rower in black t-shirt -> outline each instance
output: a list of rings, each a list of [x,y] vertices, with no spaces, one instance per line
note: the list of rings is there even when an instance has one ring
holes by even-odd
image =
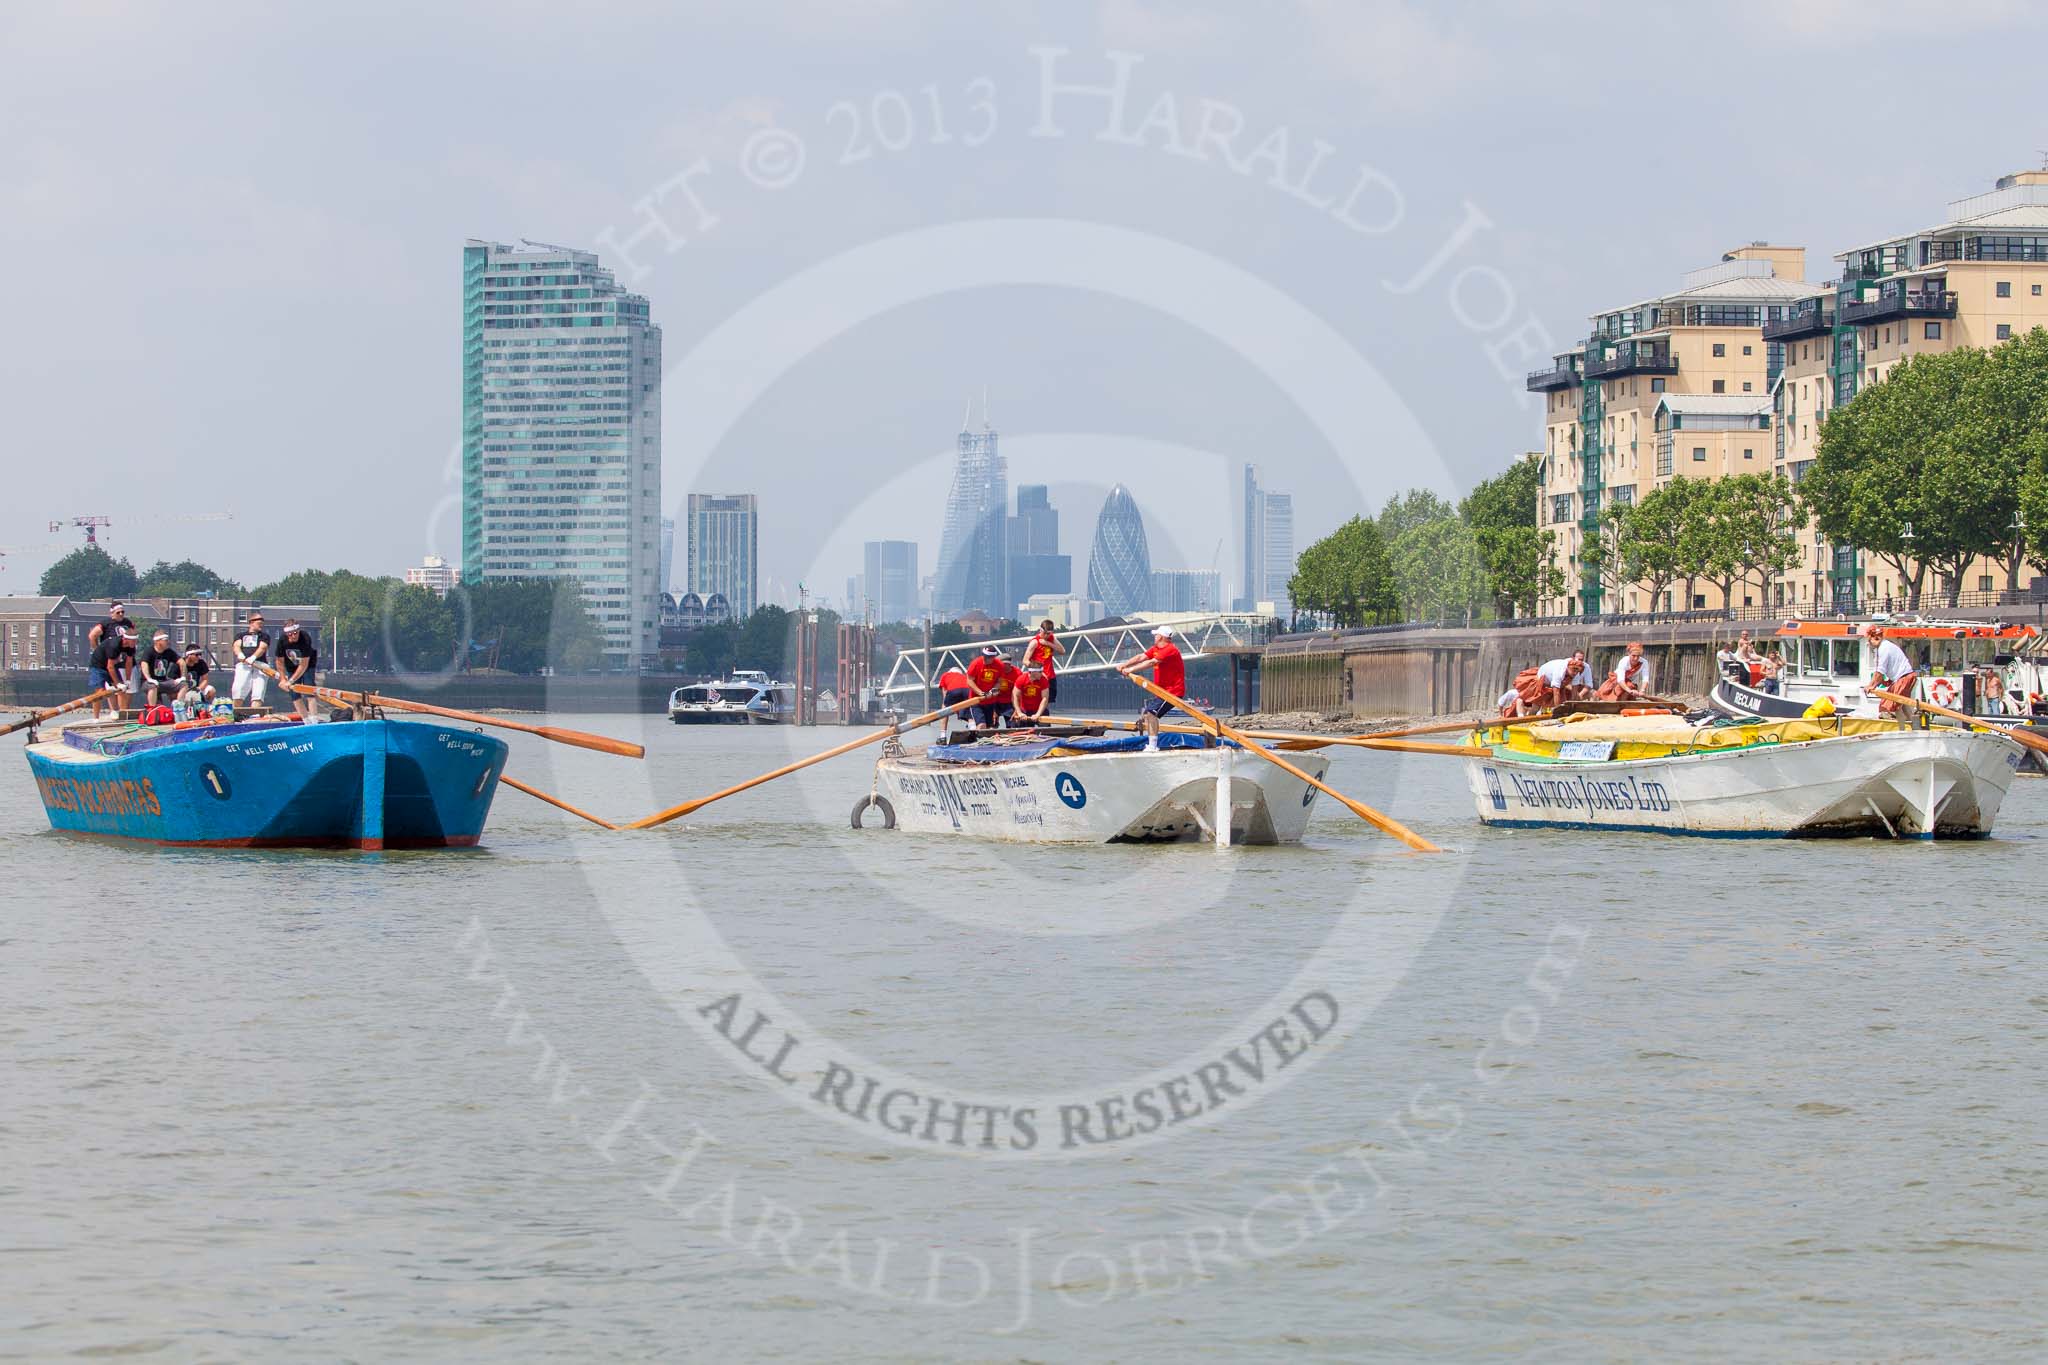
[[[169,705],[181,688],[183,672],[181,654],[170,648],[168,632],[160,631],[154,633],[151,650],[141,659],[147,706]]]
[[[277,667],[286,684],[299,684],[310,687],[316,685],[318,653],[311,636],[302,627],[296,619],[289,619],[277,641],[276,650]],[[313,715],[313,698],[293,692],[293,707],[303,715]]]
[[[195,701],[212,701],[216,695],[215,689],[207,680],[210,667],[200,646],[196,642],[185,646],[183,692],[192,696]]]
[[[124,604],[117,600],[109,603],[108,615],[90,628],[88,640],[95,647],[106,640],[117,638],[123,630],[133,630],[133,623],[126,617]]]
[[[89,661],[91,689],[96,692],[117,686],[116,675],[122,658],[118,631],[99,640],[92,651]],[[119,717],[120,703],[117,696],[94,701],[92,708],[93,718],[99,719],[104,705],[109,714]]]
[[[130,699],[123,704],[128,710],[140,710],[143,687],[143,678],[138,659],[138,634],[132,624],[120,631],[121,664],[128,681],[127,693]]]

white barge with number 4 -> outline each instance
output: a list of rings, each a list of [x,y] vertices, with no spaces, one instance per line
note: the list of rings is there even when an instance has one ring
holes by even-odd
[[[1877,718],[1693,724],[1679,715],[1578,715],[1527,725],[1485,727],[1471,737],[1491,755],[1464,760],[1480,821],[1488,825],[1765,837],[1855,835],[1906,837],[1983,837],[1990,833],[2024,750],[2000,732],[1943,726],[1921,728]]]
[[[1160,737],[1160,750],[1146,752],[1141,736],[1017,732],[887,754],[878,761],[874,793],[857,803],[852,818],[858,828],[870,808],[878,809],[885,827],[1025,843],[1200,842],[1263,844],[1299,843],[1318,798],[1317,789],[1235,744],[1170,732]],[[1302,752],[1287,757],[1320,781],[1329,763],[1322,753]]]

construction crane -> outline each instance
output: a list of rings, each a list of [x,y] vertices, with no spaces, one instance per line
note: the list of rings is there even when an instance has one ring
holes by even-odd
[[[112,518],[102,515],[75,516],[69,520],[69,525],[85,528],[87,546],[97,546],[97,528],[112,525]],[[56,533],[62,531],[67,522],[61,520],[52,520],[48,525],[49,532]]]

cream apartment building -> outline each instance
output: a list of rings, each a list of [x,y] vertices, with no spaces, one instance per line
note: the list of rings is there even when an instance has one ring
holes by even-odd
[[[1604,508],[1633,502],[1680,474],[1697,478],[1770,470],[1776,458],[1771,401],[1784,359],[1784,348],[1764,331],[1824,292],[1824,287],[1804,282],[1804,249],[1755,243],[1726,253],[1720,262],[1688,273],[1676,292],[1596,314],[1587,340],[1528,377],[1527,387],[1546,399],[1540,526],[1556,534],[1560,566],[1569,580],[1566,596],[1539,600],[1540,615],[1722,606],[1718,588],[1697,583],[1692,603],[1677,602],[1683,586],[1669,588],[1653,603],[1643,586],[1604,584],[1582,554]]]
[[[1815,458],[1821,418],[1862,388],[1881,381],[1906,356],[1964,346],[1989,347],[2048,322],[2048,169],[2002,176],[1991,191],[1950,203],[1945,222],[1839,253],[1841,277],[1826,293],[1802,302],[1781,320],[1764,324],[1764,337],[1784,347],[1784,368],[1773,396],[1776,466],[1798,484]],[[1773,605],[1870,610],[1904,605],[1904,591],[1892,566],[1845,545],[1828,545],[1810,525],[1801,534],[1802,559],[1775,584]],[[1962,591],[1983,594],[2007,589],[2003,566],[1980,559],[1965,571]],[[1942,590],[1931,574],[1924,586],[1929,595]]]

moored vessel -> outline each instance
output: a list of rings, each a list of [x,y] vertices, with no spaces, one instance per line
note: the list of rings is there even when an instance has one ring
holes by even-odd
[[[671,691],[668,707],[669,718],[676,724],[792,724],[797,710],[794,684],[774,681],[764,670],[735,670],[728,678],[684,685]]]

